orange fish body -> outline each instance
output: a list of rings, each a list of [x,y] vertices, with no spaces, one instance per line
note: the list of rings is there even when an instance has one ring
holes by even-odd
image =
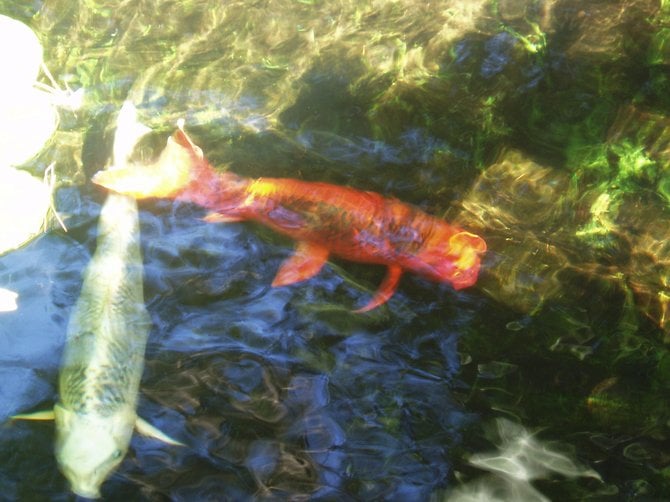
[[[217,172],[204,158],[202,153],[180,128],[173,136],[156,164],[152,166],[138,166],[131,174],[122,169],[101,171],[92,181],[112,190],[138,197],[166,197],[197,204],[211,211],[206,219],[210,221],[233,221],[254,220],[298,241],[295,253],[282,264],[272,284],[282,286],[305,280],[317,274],[331,254],[353,261],[386,265],[388,272],[382,284],[370,302],[358,311],[368,311],[384,303],[394,294],[403,271],[410,271],[435,282],[448,282],[456,289],[468,287],[476,282],[480,266],[480,255],[487,249],[483,239],[400,201],[375,193],[325,183],[271,178],[247,179],[228,172]]]

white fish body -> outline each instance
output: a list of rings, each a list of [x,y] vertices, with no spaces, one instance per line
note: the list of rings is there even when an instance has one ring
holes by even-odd
[[[139,389],[144,363],[144,354],[151,323],[144,305],[142,260],[137,205],[134,198],[113,194],[108,196],[100,214],[96,251],[84,273],[82,289],[69,321],[59,380],[60,399],[53,411],[19,416],[14,418],[41,419],[54,418],[56,423],[55,453],[60,468],[76,494],[90,498],[99,498],[101,485],[120,463],[127,452],[134,428],[141,432],[171,444],[179,444],[138,417],[136,411]],[[135,108],[125,104],[119,115],[114,148],[115,159],[124,161],[138,140],[148,129],[135,121]]]
[[[134,198],[113,194],[108,196],[100,214],[96,251],[85,272],[82,290],[70,319],[59,380],[60,401],[54,409],[56,424],[56,457],[59,465],[75,493],[92,498],[98,497],[100,486],[119,464],[127,452],[134,427],[143,433],[173,444],[180,444],[137,417],[136,410],[140,382],[143,370],[145,349],[151,322],[144,305],[142,260],[137,205]],[[119,112],[114,147],[114,160],[125,164],[137,141],[150,130],[137,122],[135,109],[128,101]]]
[[[139,229],[136,202],[128,197],[114,195],[107,198],[101,213],[97,249],[85,272],[82,290],[70,319],[59,380],[60,401],[55,407],[56,433],[56,457],[61,469],[70,482],[75,493],[91,498],[99,496],[100,485],[124,458],[137,419],[136,408],[140,381],[143,369],[145,347],[150,326],[150,319],[144,305],[141,255],[139,245]]]

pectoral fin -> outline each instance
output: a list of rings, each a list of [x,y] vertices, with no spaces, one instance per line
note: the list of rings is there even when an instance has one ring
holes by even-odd
[[[55,415],[54,410],[46,410],[25,414],[21,414],[13,415],[11,418],[15,420],[36,420],[40,421],[53,420],[55,419]]]
[[[327,260],[329,253],[328,249],[319,245],[307,242],[299,242],[297,246],[294,254],[283,262],[272,283],[273,287],[283,286],[306,280],[317,274],[321,269]]]
[[[390,265],[386,275],[379,288],[370,301],[365,306],[354,311],[354,312],[359,313],[367,312],[387,302],[392,297],[396,290],[402,273],[402,268],[396,265]]]
[[[243,221],[243,218],[236,216],[230,216],[215,212],[210,212],[202,219],[206,222],[213,223],[230,223]]]
[[[147,436],[154,438],[171,445],[180,446],[185,446],[184,444],[170,437],[155,427],[139,417],[137,417],[135,425],[136,430],[141,434]]]

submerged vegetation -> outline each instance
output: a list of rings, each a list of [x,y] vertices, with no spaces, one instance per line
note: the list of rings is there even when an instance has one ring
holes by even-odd
[[[57,230],[0,260],[0,286],[18,291],[32,269],[23,264],[44,246],[79,251],[43,253],[65,261],[48,272],[52,286],[32,291],[54,315],[43,326],[61,333],[78,289],[72,276],[96,238],[94,221],[101,198],[87,180],[109,162],[114,116],[126,98],[138,107],[141,121],[156,131],[142,143],[138,156],[154,157],[180,118],[214,165],[251,177],[287,177],[344,184],[393,196],[483,236],[488,246],[478,287],[460,293],[407,279],[387,308],[356,318],[346,308],[381,276],[377,270],[335,262],[305,286],[280,290],[264,289],[290,244],[254,226],[202,226],[194,208],[157,204],[142,216],[147,306],[157,327],[150,337],[144,391],[188,431],[190,449],[175,459],[156,459],[141,444],[125,476],[153,491],[178,499],[228,491],[231,498],[255,495],[370,498],[423,498],[477,477],[492,443],[504,453],[514,441],[490,442],[481,432],[491,422],[526,437],[500,416],[574,447],[561,453],[563,465],[586,465],[567,474],[589,473],[587,479],[548,481],[549,474],[522,489],[559,499],[606,495],[658,498],[670,492],[667,395],[670,388],[670,5],[666,0],[376,0],[231,2],[143,0],[139,2],[45,0],[22,4],[0,0],[0,12],[26,23],[37,34],[56,81],[85,92],[81,110],[61,106],[57,131],[41,153],[22,167],[35,175],[56,164],[58,211],[67,216],[68,236]],[[0,373],[55,365],[9,343]],[[31,491],[19,481],[31,463],[9,458],[6,494]],[[27,386],[45,400],[56,376],[35,373]],[[22,439],[7,432],[0,441],[8,452]],[[129,491],[126,478],[110,480],[109,490]],[[21,324],[0,309],[1,322],[20,330]],[[19,395],[24,408],[40,404]]]

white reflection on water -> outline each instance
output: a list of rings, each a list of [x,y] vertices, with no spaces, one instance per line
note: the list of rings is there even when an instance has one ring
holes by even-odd
[[[568,478],[589,477],[601,480],[599,474],[594,470],[581,465],[556,447],[535,437],[522,426],[500,417],[495,423],[500,442],[497,451],[474,454],[468,459],[471,464],[494,474],[477,479],[454,490],[446,499],[450,502],[493,501],[519,500],[528,501],[546,501],[550,500],[531,485],[530,481],[551,478],[555,473]]]
[[[14,292],[4,288],[0,288],[0,312],[6,312],[13,311],[17,309],[17,305],[16,301],[18,294]]]

